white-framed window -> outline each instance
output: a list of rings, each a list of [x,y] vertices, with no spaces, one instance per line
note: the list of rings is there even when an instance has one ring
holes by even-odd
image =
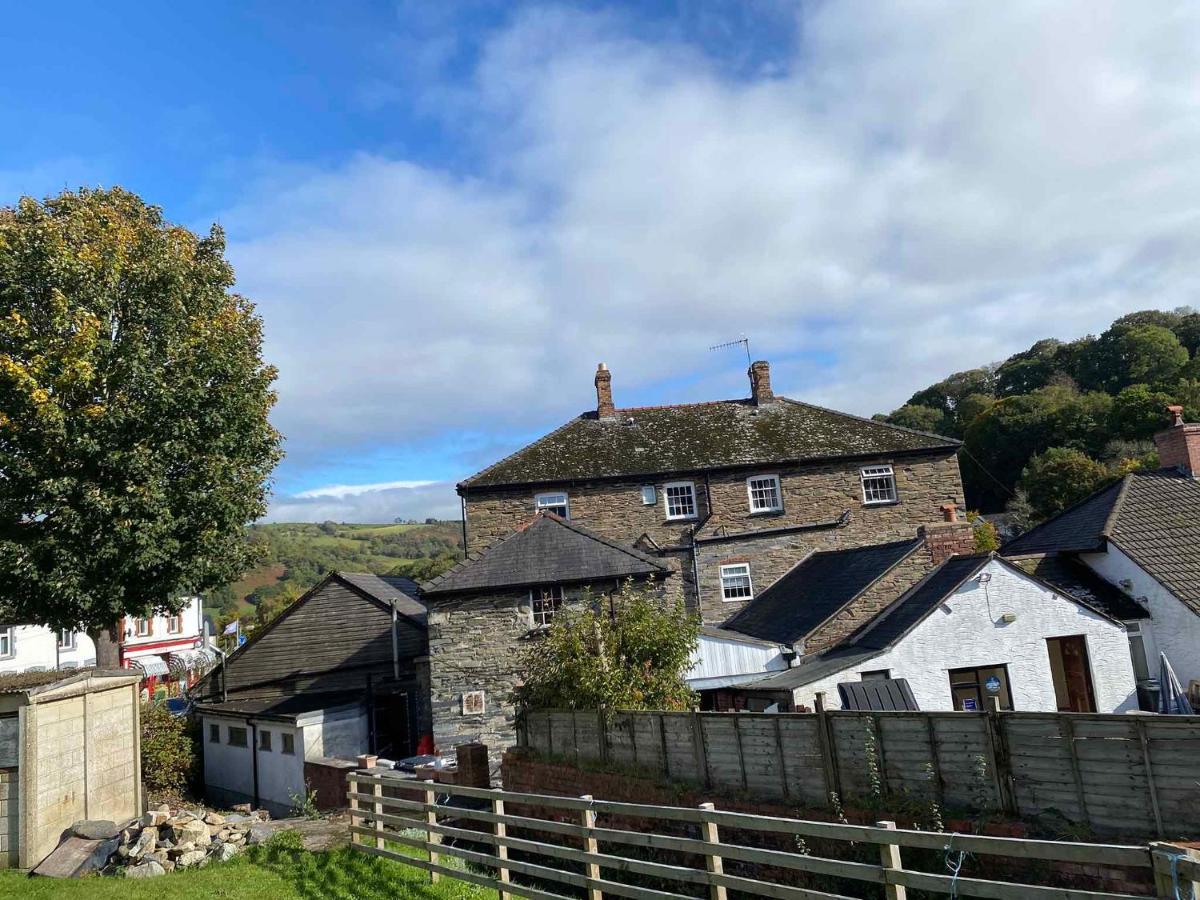
[[[15,628],[12,626],[0,626],[0,658],[12,658],[15,654]]]
[[[220,725],[215,723],[209,723],[209,743],[220,744]]]
[[[59,632],[58,643],[59,648],[63,650],[74,650],[76,647],[76,637],[75,632],[69,629],[64,629]]]
[[[694,484],[690,482],[676,482],[664,484],[664,492],[666,515],[666,519],[694,519],[697,515]]]
[[[753,591],[749,563],[726,564],[720,567],[720,575],[723,601],[737,601],[753,599]]]
[[[569,500],[566,492],[548,492],[535,495],[535,507],[538,512],[551,512],[565,519],[569,519]]]
[[[1127,632],[1134,672],[1136,680],[1143,681],[1150,678],[1150,674],[1146,650],[1145,637],[1141,627],[1141,623],[1131,621],[1124,623]]]
[[[142,637],[150,636],[151,632],[151,620],[148,618],[137,618],[135,621],[135,636]]]
[[[247,747],[247,729],[243,727],[228,726],[228,745],[235,747]]]
[[[750,513],[775,512],[783,509],[780,481],[778,475],[761,475],[749,477],[746,482],[749,501]]]
[[[864,503],[869,505],[873,504],[892,503],[897,501],[896,483],[892,466],[888,465],[867,466],[861,469],[862,490]]]
[[[564,602],[564,591],[561,585],[531,589],[532,616],[534,627],[549,626],[555,615]]]
[[[641,488],[641,496],[642,504],[646,506],[654,506],[657,501],[657,492],[654,485],[643,485]]]
[[[259,732],[259,738],[260,742],[259,746],[259,750],[263,752],[270,752],[272,749],[272,740],[270,731],[263,730]]]
[[[182,614],[175,614],[166,618],[167,634],[180,634],[182,631]]]
[[[282,732],[280,736],[281,738],[281,748],[280,753],[288,755],[294,755],[295,751],[294,739],[294,735],[290,733]]]

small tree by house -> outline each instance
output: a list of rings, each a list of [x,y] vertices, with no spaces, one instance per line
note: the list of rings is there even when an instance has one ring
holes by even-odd
[[[544,638],[531,642],[524,655],[525,682],[516,692],[517,702],[525,708],[583,708],[684,710],[693,707],[696,697],[685,678],[699,640],[699,620],[680,602],[666,603],[643,588],[627,582],[612,595],[589,594],[580,605],[558,615]]]

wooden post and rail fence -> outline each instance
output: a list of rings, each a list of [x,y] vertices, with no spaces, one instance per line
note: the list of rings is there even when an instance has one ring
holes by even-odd
[[[893,797],[937,802],[942,808],[970,814],[1000,814],[1028,820],[1050,814],[1100,835],[1173,837],[1200,834],[1200,716],[1170,716],[1013,712],[888,712],[828,711],[776,714],[637,711],[550,710],[523,714],[519,742],[543,756],[619,765],[656,777],[781,801],[799,807],[830,808],[834,795],[848,805],[877,793],[884,805]]]
[[[389,770],[372,769],[353,772],[349,778],[352,850],[426,869],[434,881],[443,875],[497,891],[502,900],[512,896],[539,899],[620,897],[636,900],[726,900],[728,892],[784,900],[841,900],[882,896],[890,900],[907,900],[910,891],[955,897],[1000,900],[1114,900],[1200,898],[1200,863],[1195,852],[1168,845],[1089,844],[906,830],[884,821],[871,826],[799,820],[723,811],[707,803],[698,808],[624,803],[422,782]],[[1047,885],[1056,864],[1084,877],[1093,872],[1112,881],[1113,873],[1130,872],[1129,883],[1146,885],[1139,893]],[[1002,871],[1019,875],[1019,879],[967,877],[953,869],[966,857],[1002,860]],[[453,806],[438,802],[440,796],[455,799]],[[831,855],[812,853],[818,847]]]

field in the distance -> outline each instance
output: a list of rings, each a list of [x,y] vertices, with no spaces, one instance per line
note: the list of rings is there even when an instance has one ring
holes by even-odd
[[[276,523],[255,525],[247,529],[247,540],[259,551],[261,563],[231,585],[210,593],[205,608],[216,623],[239,615],[244,620],[255,618],[261,604],[268,603],[273,610],[302,593],[333,570],[406,575],[420,581],[451,565],[461,550],[461,521],[439,521],[428,523],[364,524],[342,523]]]

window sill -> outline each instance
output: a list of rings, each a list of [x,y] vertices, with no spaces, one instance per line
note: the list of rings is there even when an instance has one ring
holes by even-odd
[[[730,598],[722,597],[722,603],[733,603],[735,602],[746,603],[750,602],[754,599],[752,595],[748,597],[744,597]]]
[[[691,516],[669,517],[665,519],[666,524],[671,524],[698,521],[699,516],[693,515]]]
[[[899,505],[901,501],[897,500],[874,501],[864,501],[862,505],[868,508],[895,506]]]
[[[784,515],[785,511],[782,507],[777,509],[750,511],[749,516],[752,518],[762,518],[779,517]]]

